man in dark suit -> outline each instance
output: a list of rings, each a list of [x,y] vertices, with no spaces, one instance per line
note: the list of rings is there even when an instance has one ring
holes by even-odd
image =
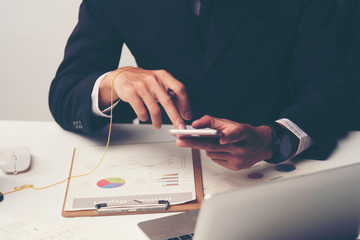
[[[349,71],[351,82],[351,88],[354,94],[355,98],[355,104],[352,110],[355,114],[350,126],[350,130],[360,130],[360,64],[360,0],[338,0],[340,8],[338,20],[339,37],[341,38],[341,43],[342,51],[344,55],[346,61],[345,62]]]
[[[355,11],[354,16],[351,25],[351,29],[349,38],[351,39],[351,45],[348,56],[348,61],[352,83],[352,89],[356,99],[356,107],[354,110],[356,115],[353,119],[352,124],[352,130],[360,131],[360,1],[357,0],[355,6],[354,5]]]
[[[184,128],[185,120],[199,119],[192,123],[194,127],[211,127],[222,131],[223,135],[219,141],[207,140],[181,139],[177,141],[178,146],[204,149],[212,160],[230,169],[246,168],[261,160],[277,163],[292,157],[306,150],[309,157],[325,159],[335,146],[337,139],[345,133],[351,114],[350,107],[353,102],[337,51],[335,20],[337,12],[336,0],[200,0],[131,0],[84,0],[80,8],[79,21],[68,42],[64,59],[52,83],[49,96],[50,109],[56,121],[65,129],[90,133],[104,127],[107,123],[112,79],[114,79],[114,95],[115,99],[114,120],[118,122],[129,122],[137,116],[141,121],[150,121],[156,129],[162,124],[171,122],[176,128]],[[127,44],[141,69],[117,69],[123,43]],[[168,92],[176,93],[177,103],[172,102]]]

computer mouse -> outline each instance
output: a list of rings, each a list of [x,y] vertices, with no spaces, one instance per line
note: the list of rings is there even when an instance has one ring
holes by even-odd
[[[17,173],[25,171],[30,168],[31,160],[31,155],[29,147],[23,146],[20,146],[16,147],[11,147],[0,149],[0,167],[4,172],[9,173],[17,174]]]

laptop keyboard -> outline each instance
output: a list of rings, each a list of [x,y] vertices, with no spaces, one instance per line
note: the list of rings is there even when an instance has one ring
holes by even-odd
[[[192,232],[191,234],[181,235],[181,236],[164,239],[167,240],[191,240],[193,239],[193,235],[194,235]]]

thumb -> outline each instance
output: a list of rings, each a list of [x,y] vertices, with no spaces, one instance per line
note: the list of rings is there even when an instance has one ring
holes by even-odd
[[[221,145],[222,144],[226,144],[231,143],[238,142],[244,139],[244,135],[242,129],[238,127],[230,127],[222,130],[223,135],[220,140]]]
[[[221,130],[224,125],[225,124],[221,124],[221,120],[217,118],[207,115],[204,116],[200,118],[201,119],[195,120],[192,124],[192,126],[195,128],[210,128],[218,130]]]

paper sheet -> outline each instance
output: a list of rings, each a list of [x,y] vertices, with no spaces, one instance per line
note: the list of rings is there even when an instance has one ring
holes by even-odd
[[[267,163],[263,161],[256,164],[248,169],[237,171],[229,170],[215,163],[207,157],[205,152],[201,150],[201,158],[203,179],[204,191],[204,195],[217,193],[250,186],[266,182],[274,181],[278,180],[307,174],[328,169],[332,167],[331,163],[328,161],[304,160],[295,163],[289,160],[277,165]]]
[[[99,203],[122,204],[129,201],[138,200],[146,202],[161,200],[167,200],[173,205],[188,202],[196,199],[193,163],[191,149],[181,148],[177,147],[175,142],[166,142],[162,143],[152,143],[140,144],[118,145],[110,146],[106,154],[104,161],[99,168],[95,172],[88,176],[77,178],[71,178],[65,207],[65,211],[72,211],[88,209],[95,209],[95,205]],[[85,173],[93,169],[99,161],[104,151],[104,146],[92,146],[76,148],[72,171],[72,176]]]
[[[69,219],[65,222],[52,218],[38,212],[31,212],[5,223],[0,223],[0,239],[3,240],[73,240],[88,240],[111,239],[118,239],[129,240],[112,229],[94,219],[79,218]]]

